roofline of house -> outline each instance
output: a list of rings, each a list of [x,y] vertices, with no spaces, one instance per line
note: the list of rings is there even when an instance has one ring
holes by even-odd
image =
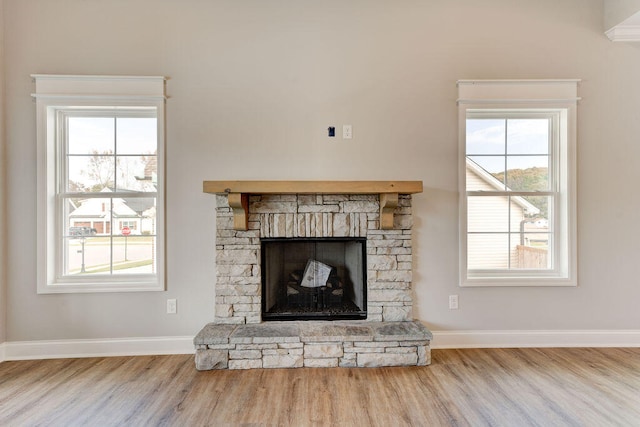
[[[466,162],[467,167],[482,178],[486,182],[497,190],[502,190],[511,191],[511,189],[507,187],[500,181],[474,161],[467,157]],[[540,214],[540,209],[535,206],[522,197],[520,196],[516,196],[511,199],[528,212],[536,214]]]

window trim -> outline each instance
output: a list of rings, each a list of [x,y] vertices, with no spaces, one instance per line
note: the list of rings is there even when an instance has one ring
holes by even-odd
[[[458,176],[459,188],[459,287],[511,286],[577,286],[577,235],[576,212],[576,119],[578,78],[563,80],[458,80],[459,97],[458,101],[459,155]],[[557,202],[559,208],[554,211],[554,249],[554,270],[468,270],[467,265],[467,201],[468,193],[466,189],[466,122],[469,112],[480,115],[495,112],[536,112],[554,113],[558,115],[558,139],[553,166],[556,172]]]
[[[38,243],[36,259],[37,271],[37,290],[38,294],[62,293],[165,291],[165,286],[165,172],[165,76],[92,76],[35,74],[31,76],[35,80],[36,92],[32,95],[36,101],[37,159],[37,235]],[[156,273],[147,275],[132,275],[120,274],[113,276],[82,277],[58,276],[61,258],[59,237],[62,233],[57,222],[57,190],[60,172],[56,169],[65,162],[61,157],[62,151],[55,146],[64,137],[62,128],[57,123],[59,111],[84,109],[96,111],[102,108],[112,110],[120,107],[134,109],[138,107],[154,107],[157,114],[157,177],[156,248]]]

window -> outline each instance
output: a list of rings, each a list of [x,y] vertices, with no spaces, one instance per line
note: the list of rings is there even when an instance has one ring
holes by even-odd
[[[38,146],[38,239],[38,293],[164,290],[164,77],[127,77],[34,75],[36,86]]]
[[[459,169],[460,195],[460,242],[461,286],[515,286],[576,285],[575,192],[575,117],[577,80],[551,81],[547,80],[511,81],[459,81],[460,148],[461,158]]]

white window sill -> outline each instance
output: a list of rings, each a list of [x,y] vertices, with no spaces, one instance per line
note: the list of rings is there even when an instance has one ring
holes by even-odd
[[[164,285],[159,281],[156,276],[148,280],[128,280],[124,279],[120,281],[68,281],[61,281],[50,284],[43,288],[38,288],[38,294],[76,293],[95,293],[118,292],[148,292],[165,291]]]
[[[528,277],[524,278],[490,277],[484,277],[482,278],[468,278],[461,280],[460,287],[577,287],[577,279],[550,277]]]

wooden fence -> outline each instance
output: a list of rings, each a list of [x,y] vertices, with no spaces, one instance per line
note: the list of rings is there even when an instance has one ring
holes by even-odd
[[[519,245],[517,246],[518,268],[531,269],[544,269],[548,268],[548,264],[547,257],[548,253],[547,249],[537,248],[529,246]]]

